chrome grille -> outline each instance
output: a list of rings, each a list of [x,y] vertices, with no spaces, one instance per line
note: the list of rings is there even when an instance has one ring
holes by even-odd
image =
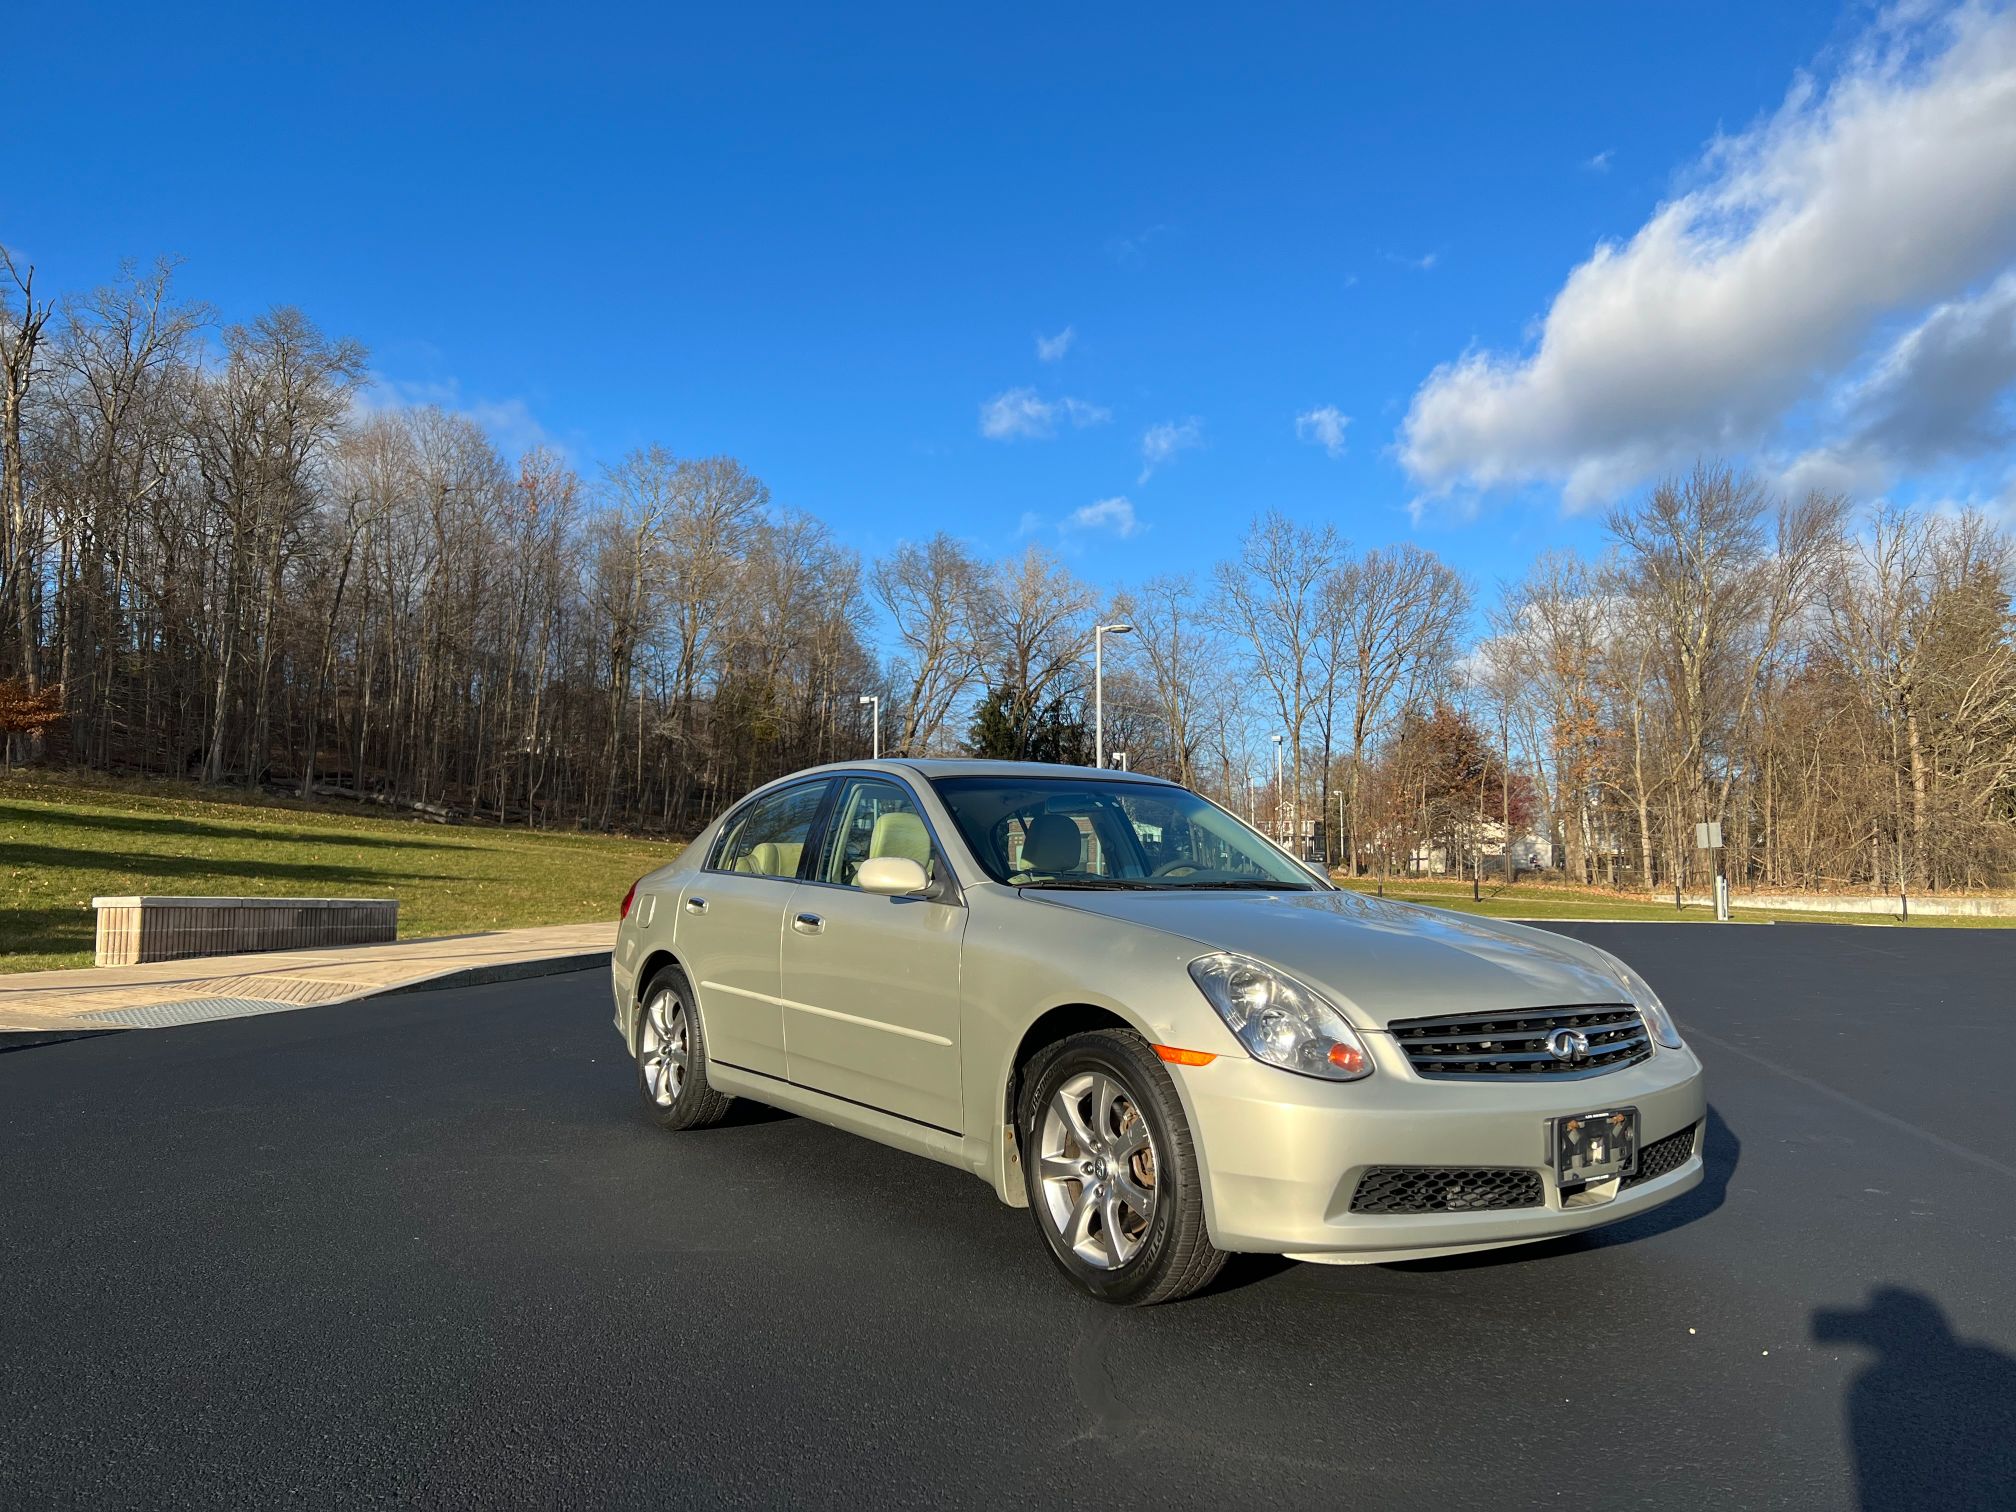
[[[1581,1005],[1483,1014],[1450,1015],[1393,1021],[1388,1027],[1417,1073],[1429,1079],[1450,1081],[1519,1078],[1577,1079],[1620,1069],[1647,1059],[1653,1051],[1637,1008],[1627,1005]],[[1587,1038],[1587,1051],[1578,1059],[1563,1060],[1549,1049],[1548,1038],[1559,1030],[1576,1031]]]

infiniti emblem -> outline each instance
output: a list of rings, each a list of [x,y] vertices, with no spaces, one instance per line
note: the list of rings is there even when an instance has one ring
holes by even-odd
[[[1574,1062],[1586,1059],[1589,1051],[1589,1040],[1585,1033],[1577,1029],[1561,1028],[1550,1033],[1545,1042],[1547,1050],[1560,1062]]]

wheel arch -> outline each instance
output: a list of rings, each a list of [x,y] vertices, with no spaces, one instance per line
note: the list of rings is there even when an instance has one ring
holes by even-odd
[[[631,1006],[624,1032],[630,1043],[631,1053],[636,1054],[635,1028],[638,1011],[643,1002],[644,990],[657,974],[667,968],[676,969],[686,976],[690,990],[691,978],[683,963],[673,951],[660,947],[648,952],[633,977],[631,983]],[[696,1014],[699,1010],[696,1000],[693,1005]]]
[[[1017,1109],[1027,1066],[1043,1049],[1075,1034],[1102,1029],[1118,1028],[1132,1031],[1152,1043],[1153,1038],[1144,1025],[1112,1007],[1086,1002],[1068,1002],[1052,1006],[1036,1016],[1025,1029],[1011,1055],[1000,1083],[996,1122],[998,1153],[995,1163],[997,1193],[1010,1206],[1025,1207],[1027,1203],[1020,1163],[1021,1153]]]

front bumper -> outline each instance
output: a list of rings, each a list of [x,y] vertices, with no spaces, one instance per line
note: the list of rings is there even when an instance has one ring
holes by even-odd
[[[1690,1051],[1660,1048],[1647,1062],[1600,1077],[1535,1085],[1520,1081],[1432,1083],[1415,1076],[1389,1034],[1367,1034],[1376,1074],[1355,1083],[1330,1083],[1287,1073],[1244,1057],[1222,1056],[1205,1067],[1171,1067],[1193,1131],[1211,1240],[1220,1249],[1274,1253],[1338,1263],[1393,1261],[1536,1241],[1613,1223],[1668,1202],[1701,1182],[1706,1105],[1700,1065]],[[1676,1168],[1617,1190],[1609,1201],[1564,1207],[1548,1150],[1549,1119],[1580,1112],[1626,1106],[1638,1109],[1640,1148],[1694,1127],[1693,1151]],[[1542,1205],[1497,1210],[1408,1214],[1352,1213],[1350,1201],[1367,1169],[1380,1166],[1524,1169],[1540,1174]]]

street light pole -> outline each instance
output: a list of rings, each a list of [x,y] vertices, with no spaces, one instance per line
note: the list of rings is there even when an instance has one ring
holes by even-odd
[[[872,758],[880,760],[880,723],[879,696],[871,695],[860,695],[856,704],[871,706],[872,736]]]
[[[1277,843],[1282,843],[1282,782],[1283,778],[1282,737],[1279,733],[1273,735],[1275,803],[1274,830]]]
[[[1103,733],[1103,639],[1106,634],[1131,634],[1133,627],[1128,622],[1095,625],[1095,766],[1102,769],[1107,765]]]

